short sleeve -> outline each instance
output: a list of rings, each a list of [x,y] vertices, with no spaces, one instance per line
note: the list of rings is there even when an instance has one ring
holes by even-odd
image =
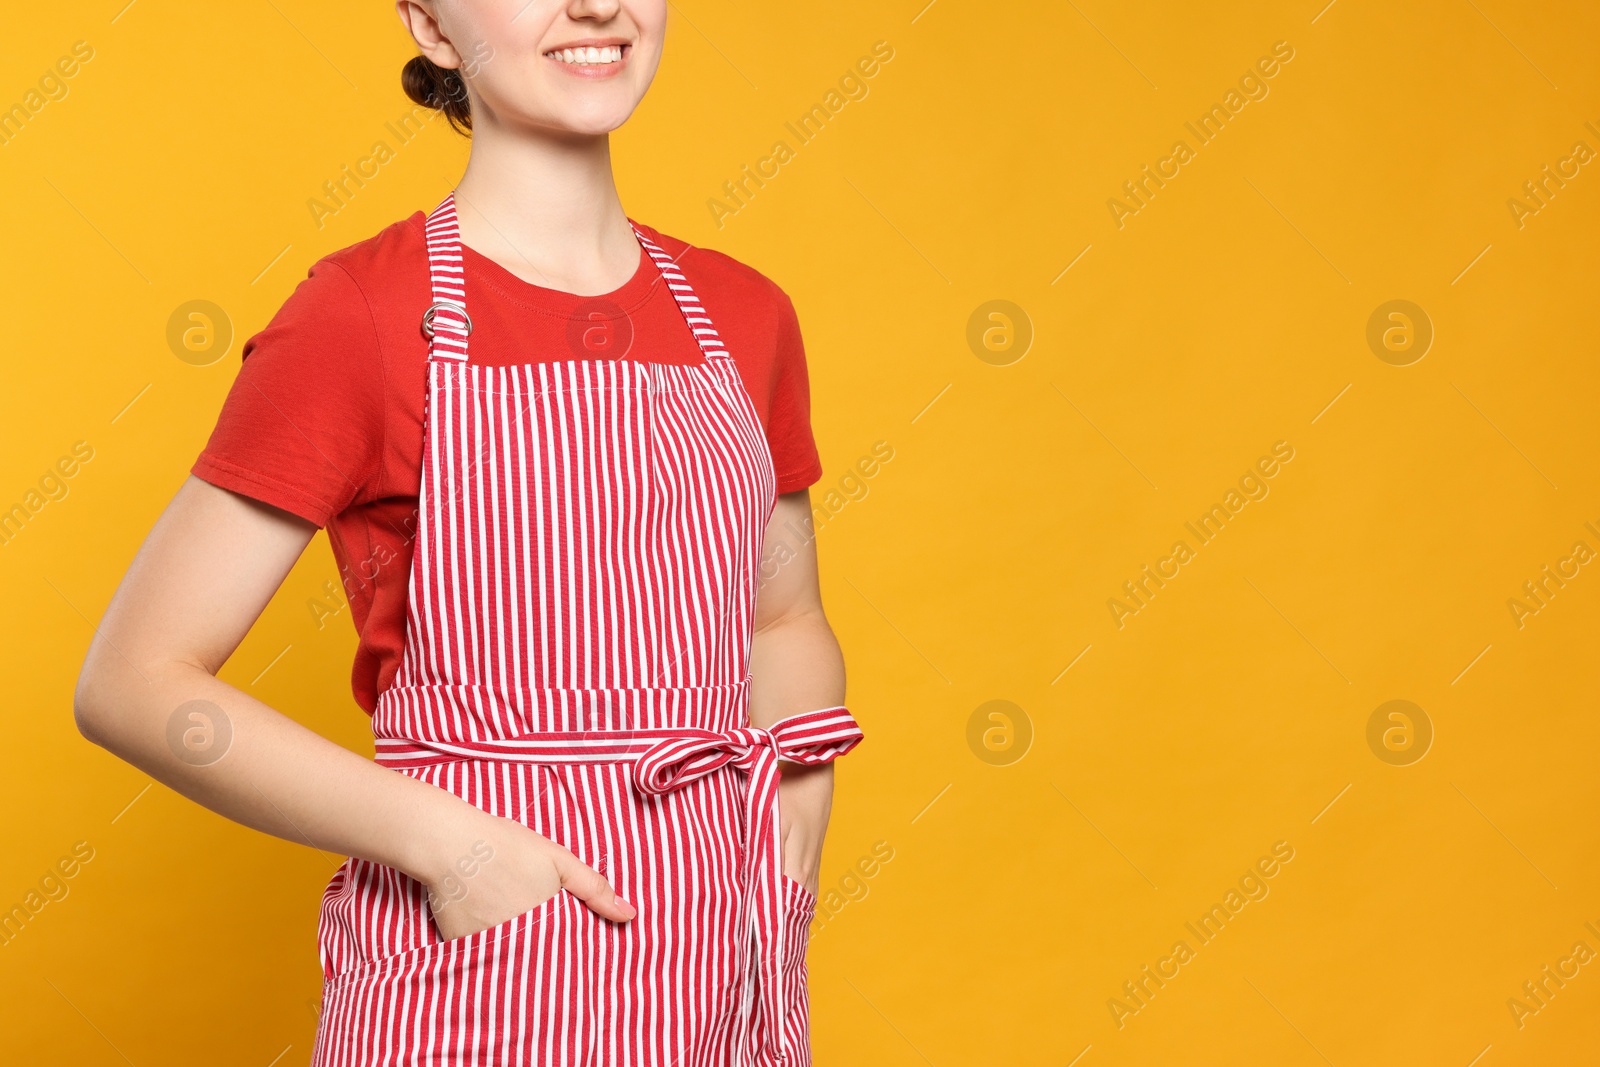
[[[797,314],[790,298],[779,289],[778,293],[776,344],[772,391],[768,413],[767,430],[776,478],[776,492],[783,493],[799,490],[816,483],[821,476],[822,468],[811,424],[808,368]]]
[[[244,344],[241,367],[227,395],[210,438],[190,472],[205,481],[289,511],[321,527],[375,484],[384,444],[384,368],[374,318],[360,287],[345,268],[326,258],[315,264],[268,324]]]

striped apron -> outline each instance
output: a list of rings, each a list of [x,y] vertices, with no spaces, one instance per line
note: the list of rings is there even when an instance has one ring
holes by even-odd
[[[426,227],[434,300],[423,319],[430,340],[417,539],[409,578],[406,640],[394,684],[380,695],[372,720],[378,762],[547,836],[599,871],[639,912],[628,924],[603,920],[567,890],[483,932],[444,940],[432,920],[425,885],[393,868],[352,856],[333,875],[322,898],[318,930],[325,984],[312,1065],[640,1065],[690,1067],[810,1064],[805,954],[816,898],[783,872],[778,821],[779,760],[818,765],[850,751],[863,734],[844,706],[794,714],[765,729],[748,725],[749,663],[761,543],[776,497],[772,460],[756,410],[707,313],[673,260],[634,226],[699,343],[705,361],[684,367],[636,358],[577,358],[494,367],[470,362],[463,267],[453,192],[429,215]]]

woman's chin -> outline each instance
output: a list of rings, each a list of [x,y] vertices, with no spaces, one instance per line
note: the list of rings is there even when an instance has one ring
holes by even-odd
[[[603,136],[621,127],[632,114],[633,106],[604,105],[597,101],[588,106],[563,109],[558,112],[523,116],[517,126],[547,134],[566,135],[576,139]]]

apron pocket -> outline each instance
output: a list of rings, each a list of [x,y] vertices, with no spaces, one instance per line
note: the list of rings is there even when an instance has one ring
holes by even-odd
[[[427,943],[357,964],[326,983],[312,1062],[319,1067],[348,1063],[387,1067],[424,1062],[413,1042],[420,1033],[430,1042],[429,1065],[502,1064],[516,1053],[529,1053],[528,1063],[587,1063],[577,1042],[581,1029],[562,1032],[558,1013],[571,997],[586,999],[590,991],[581,990],[562,957],[570,954],[587,906],[564,889],[551,898],[499,924],[462,937]],[[548,1050],[554,1058],[532,1058],[538,1049]]]
[[[442,940],[420,947],[424,949],[447,950],[457,946],[464,946],[471,942],[478,942],[474,947],[487,947],[495,944],[514,934],[519,929],[541,921],[545,912],[552,909],[568,891],[559,887],[556,893],[532,908],[482,930],[455,938]],[[430,923],[430,929],[437,930],[436,924]]]
[[[422,978],[448,970],[469,969],[479,957],[502,958],[521,954],[522,941],[540,941],[546,921],[558,913],[565,899],[584,905],[563,888],[534,907],[480,931],[454,938],[440,940],[424,895],[421,906],[426,914],[423,920],[432,940],[411,948],[365,960],[328,979],[329,988],[355,983],[380,982],[388,975],[404,972],[411,978]]]
[[[785,995],[789,1002],[791,1011],[804,1011],[807,994],[806,984],[807,978],[806,956],[810,929],[817,906],[817,898],[797,881],[784,874],[782,879],[784,900],[783,919],[785,926],[785,951],[781,964]]]
[[[810,928],[817,906],[817,898],[799,882],[784,873],[781,880],[783,936],[784,946],[780,964],[780,998],[786,1006],[788,1021],[786,1034],[769,1034],[769,1040],[786,1045],[794,1067],[810,1067],[807,951]]]
[[[802,912],[806,913],[807,928],[809,928],[809,920],[814,915],[818,899],[801,883],[785,873],[782,877],[784,892],[785,910],[791,913]]]

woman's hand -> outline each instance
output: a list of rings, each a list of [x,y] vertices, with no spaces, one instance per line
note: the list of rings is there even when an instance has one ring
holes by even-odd
[[[833,769],[831,763],[813,767],[785,762],[781,765],[782,777],[779,788],[780,810],[780,834],[785,873],[803,886],[814,896],[818,895],[822,847],[831,809],[833,789]]]
[[[453,812],[454,826],[443,836],[434,873],[424,880],[432,913],[441,937],[448,940],[482,931],[533,909],[566,889],[605,919],[627,923],[637,911],[616,894],[605,878],[567,850],[514,820],[494,816],[461,802],[463,809]]]

